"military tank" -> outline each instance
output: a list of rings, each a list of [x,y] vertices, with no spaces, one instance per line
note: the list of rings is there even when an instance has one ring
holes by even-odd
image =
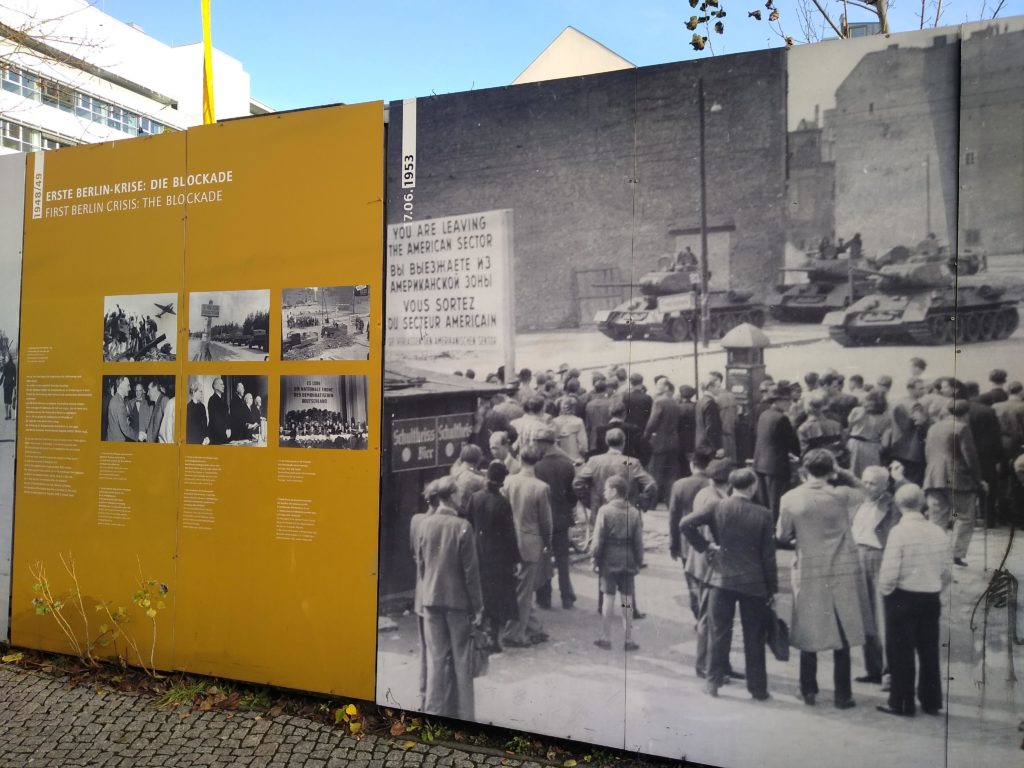
[[[781,274],[792,272],[807,274],[807,283],[785,284],[782,279],[776,287],[779,296],[768,309],[773,317],[784,322],[797,322],[820,323],[828,312],[841,309],[871,292],[872,286],[866,276],[856,269],[860,262],[851,262],[851,258],[822,259],[816,253],[805,260],[804,266],[782,269]]]
[[[692,339],[699,326],[699,310],[693,270],[654,271],[643,275],[636,286],[630,283],[609,285],[601,287],[639,287],[641,294],[609,310],[602,310],[596,313],[594,320],[601,332],[613,340],[636,339],[683,341]],[[765,306],[751,301],[752,293],[733,290],[716,290],[708,292],[709,316],[708,338],[719,339],[738,324],[747,323],[762,327],[766,318]]]
[[[858,270],[874,282],[876,290],[845,308],[829,313],[823,320],[832,338],[844,347],[881,343],[907,343],[921,345],[965,343],[1004,339],[1013,334],[1019,323],[1017,300],[1004,286],[991,285],[984,280],[987,270],[983,258],[973,254],[940,259],[916,255],[903,264],[888,264],[876,270]]]

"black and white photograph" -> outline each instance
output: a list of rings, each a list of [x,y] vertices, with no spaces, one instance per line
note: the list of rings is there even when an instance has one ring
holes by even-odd
[[[102,377],[101,426],[100,430],[101,440],[107,442],[123,442],[173,444],[175,440],[176,417],[175,412],[176,381],[173,375],[108,375]]]
[[[998,23],[853,40],[391,103],[388,141],[388,259],[377,702],[383,704],[723,766],[855,765],[882,758],[910,766],[1014,763],[1019,757],[1022,692],[1010,685],[1024,604],[1001,591],[1024,571],[1024,553],[1010,547],[1024,497],[1024,358],[1017,314],[1024,292],[1023,169],[1024,61],[1019,26]],[[476,537],[476,548],[445,547],[459,532]],[[473,661],[490,653],[485,673]]]
[[[300,375],[298,376],[281,376],[279,436],[279,447],[362,450],[368,447],[368,381],[367,376]]]
[[[322,287],[288,288],[282,290],[282,333],[281,356],[283,360],[367,360],[369,355],[370,320],[369,286],[364,285]]]
[[[178,309],[178,293],[161,293],[112,296],[104,297],[103,352],[103,362],[176,361]]]
[[[237,291],[193,292],[189,294],[189,360],[193,362],[216,361],[247,361],[252,362],[267,361],[269,354],[270,290],[242,290]]]
[[[270,411],[267,376],[239,375],[189,375],[188,380],[188,403],[186,409],[186,443],[193,445],[224,445],[254,447],[266,447],[268,415]]]

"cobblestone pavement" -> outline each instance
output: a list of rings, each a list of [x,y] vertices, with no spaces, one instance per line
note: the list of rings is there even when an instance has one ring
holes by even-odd
[[[458,768],[501,764],[526,768],[539,768],[539,764],[474,753],[439,746],[418,744],[407,749],[392,739],[369,735],[357,740],[332,727],[290,716],[256,720],[255,715],[214,711],[187,713],[181,709],[156,710],[149,695],[114,692],[99,695],[93,688],[72,685],[64,678],[6,665],[0,667],[0,768],[97,766],[122,768],[180,766],[271,768],[298,766],[305,768],[381,768],[447,766]]]

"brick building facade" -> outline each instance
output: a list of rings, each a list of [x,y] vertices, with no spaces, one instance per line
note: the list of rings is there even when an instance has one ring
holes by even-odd
[[[960,237],[962,246],[982,251],[990,255],[1024,255],[1024,30],[1009,31],[998,23],[967,35],[962,44],[961,67]]]
[[[705,95],[708,226],[729,234],[710,249],[713,286],[766,293],[782,260],[785,240],[785,51],[771,51],[425,98],[417,101],[417,180],[414,219],[507,208],[514,210],[515,294],[518,332],[580,326],[592,320],[580,290],[592,270],[603,270],[626,283],[657,267],[659,258],[674,253],[682,243],[700,242],[688,233],[700,224],[698,81],[702,79]],[[388,222],[401,221],[400,177],[402,104],[391,104],[388,146]]]
[[[848,240],[856,231],[862,234],[866,255],[879,254],[897,245],[913,246],[932,231],[942,244],[956,245],[957,224],[960,49],[957,39],[938,35],[928,48],[902,48],[894,44],[884,50],[866,54],[836,91],[836,108],[825,111],[824,128],[833,145],[835,165],[835,230]]]

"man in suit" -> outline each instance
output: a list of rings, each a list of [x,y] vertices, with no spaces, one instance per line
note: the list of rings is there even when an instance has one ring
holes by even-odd
[[[999,472],[1004,460],[1000,421],[993,407],[981,399],[980,389],[977,383],[969,382],[964,384],[964,393],[968,400],[969,409],[967,419],[977,452],[983,479],[992,492],[983,494],[979,500],[983,520],[986,527],[995,526],[996,499],[999,477]],[[1005,372],[996,371],[1001,374],[1005,383]],[[998,389],[1004,396],[1005,390]]]
[[[1024,508],[1024,490],[1014,474],[1013,467],[1016,460],[1024,451],[1024,385],[1017,380],[1007,386],[1008,399],[996,404],[993,408],[1000,423],[1000,428],[1004,462],[1003,478],[1001,483],[999,504],[1002,521],[1009,521],[1013,516],[1015,510]]]
[[[753,466],[759,480],[760,502],[771,510],[774,520],[778,520],[780,500],[791,487],[791,477],[790,456],[800,456],[800,442],[794,429],[787,416],[791,403],[789,389],[776,385],[767,391],[764,398],[768,403],[768,408],[761,415],[757,422]]]
[[[710,620],[709,616],[710,604],[710,592],[708,586],[709,565],[706,555],[692,547],[687,552],[684,568],[688,585],[692,589],[696,586],[697,598],[696,627],[697,643],[695,665],[696,674],[700,678],[706,678],[710,670]],[[728,479],[734,465],[727,459],[716,459],[709,462],[705,471],[709,481],[699,489],[693,499],[691,514],[702,514],[719,500],[727,498],[730,490]],[[712,536],[710,528],[706,526],[700,531],[706,539]],[[704,448],[698,448],[694,456],[708,451]],[[726,663],[726,672],[732,676],[732,670]]]
[[[557,446],[555,429],[546,427],[536,432],[535,445],[542,455],[534,469],[537,478],[546,483],[550,490],[550,502],[552,518],[552,551],[557,571],[559,592],[563,609],[571,609],[576,600],[570,576],[569,549],[569,532],[577,499],[574,489],[575,469],[573,461]],[[550,608],[552,601],[552,590],[551,579],[547,579],[537,588],[537,602],[541,607]]]
[[[612,402],[607,390],[607,382],[605,378],[594,380],[593,387],[584,409],[584,420],[587,430],[589,449],[589,454],[597,453],[601,435],[606,428],[611,416],[611,410]]]
[[[869,466],[864,470],[861,480],[867,497],[860,505],[854,515],[851,528],[869,601],[863,608],[868,615],[865,624],[874,624],[877,632],[866,634],[863,651],[866,674],[855,679],[861,683],[882,683],[885,670],[883,649],[885,645],[885,630],[878,581],[880,567],[889,532],[900,520],[900,511],[889,491],[889,473],[883,466]]]
[[[688,385],[681,385],[679,389],[679,397],[680,419],[679,423],[681,464],[681,475],[685,477],[690,473],[690,461],[695,449],[696,429],[696,407],[692,399],[697,395],[695,389]]]
[[[653,399],[647,394],[643,384],[643,376],[637,372],[629,375],[630,390],[622,396],[622,402],[626,409],[625,420],[638,428],[641,432],[645,430],[653,408]]]
[[[989,375],[989,380],[992,385],[992,388],[980,396],[980,401],[989,406],[994,406],[1007,400],[1009,395],[1006,386],[1008,375],[1005,370],[997,368],[991,371]]]
[[[512,509],[521,561],[521,567],[517,586],[518,618],[506,627],[503,640],[505,645],[512,647],[525,647],[548,638],[533,612],[533,599],[546,558],[551,557],[552,517],[549,486],[536,476],[535,468],[542,455],[537,446],[531,443],[521,453],[522,468],[519,473],[506,478],[504,489]]]
[[[241,382],[237,382],[235,394],[231,399],[230,406],[230,420],[232,440],[244,440],[249,439],[250,435],[247,425],[250,418],[250,413],[248,407],[245,402],[245,385]]]
[[[674,385],[666,378],[660,378],[657,384],[657,395],[644,434],[645,439],[651,447],[652,454],[649,469],[657,484],[659,502],[667,502],[673,484],[679,476],[680,460],[680,434],[679,429],[681,417],[680,407],[674,398]]]
[[[607,478],[615,474],[626,476],[628,483],[627,501],[642,510],[650,509],[654,504],[657,494],[657,486],[655,480],[643,467],[639,460],[624,453],[626,438],[625,433],[619,428],[610,428],[605,437],[608,449],[606,453],[591,456],[580,470],[573,483],[576,495],[591,512],[594,517],[599,509],[606,501],[603,496],[603,491]]]
[[[146,389],[143,383],[140,381],[135,384],[134,389],[135,397],[128,404],[130,422],[133,429],[137,432],[145,432],[152,416],[153,407],[146,397]]]
[[[152,443],[158,442],[159,435],[163,420],[168,398],[161,391],[158,384],[155,380],[149,380],[147,387],[147,396],[151,404],[150,411],[150,416],[144,430],[146,434],[146,441]]]
[[[106,440],[116,442],[135,442],[139,440],[139,434],[137,428],[132,427],[129,412],[129,407],[126,401],[130,391],[130,383],[128,377],[120,377],[117,381],[115,394],[110,400],[108,406]]]
[[[860,501],[859,482],[837,467],[832,453],[825,448],[811,449],[804,458],[803,465],[809,476],[808,481],[782,496],[776,536],[780,547],[796,549],[792,573],[794,600],[791,627],[791,644],[800,650],[800,692],[805,704],[814,706],[818,692],[817,675],[817,653],[832,650],[834,665],[834,705],[841,710],[855,706],[851,687],[850,646],[863,645],[866,633],[875,631],[873,626],[866,626],[862,607],[868,600],[857,554],[850,531],[852,513]],[[834,486],[829,483],[834,477],[847,485]]]
[[[979,492],[987,493],[989,488],[984,479],[972,433],[968,423],[969,403],[963,399],[953,399],[946,404],[949,416],[932,425],[928,432],[925,446],[926,468],[922,485],[928,505],[929,519],[945,530],[953,517],[953,549],[954,563],[961,566],[968,565],[964,559],[972,536]]]
[[[454,479],[446,477],[438,479],[435,489],[439,503],[434,513],[419,519],[413,545],[417,547],[416,561],[419,573],[419,604],[422,611],[426,667],[425,712],[466,720],[474,719],[473,657],[472,622],[482,617],[483,604],[476,539],[472,526],[459,517],[452,501],[455,490]]]
[[[222,378],[218,377],[213,380],[212,387],[214,391],[207,402],[208,428],[209,440],[211,444],[227,444],[232,436],[228,406],[225,396],[225,386]]]
[[[686,570],[686,564],[692,550],[681,533],[679,526],[682,519],[693,511],[694,501],[697,495],[710,481],[706,473],[711,457],[706,450],[702,449],[694,452],[692,462],[692,474],[675,482],[671,490],[669,504],[669,529],[670,555],[673,560],[681,560],[684,567],[684,576],[686,580],[691,611],[696,622],[700,617],[700,598],[701,582]]]
[[[925,394],[925,385],[922,379],[914,377],[906,383],[907,397],[895,403],[892,409],[891,437],[889,451],[889,458],[900,462],[904,469],[904,475],[909,482],[921,483],[924,477],[925,463],[925,442],[930,422],[925,405],[922,400]]]
[[[768,700],[765,648],[764,639],[770,614],[769,606],[778,590],[773,518],[769,510],[751,501],[758,489],[757,478],[753,470],[742,468],[729,473],[732,496],[707,505],[702,511],[689,514],[681,522],[681,530],[695,550],[706,554],[708,565],[710,661],[705,691],[712,696],[718,696],[718,689],[726,680],[734,614],[738,602],[744,641],[745,670],[748,691],[756,701]],[[707,525],[714,541],[710,541],[701,534],[700,527]]]
[[[702,384],[703,392],[696,405],[695,447],[703,447],[713,454],[723,447],[722,423],[719,409],[716,398],[720,388],[719,378],[710,375]]]

